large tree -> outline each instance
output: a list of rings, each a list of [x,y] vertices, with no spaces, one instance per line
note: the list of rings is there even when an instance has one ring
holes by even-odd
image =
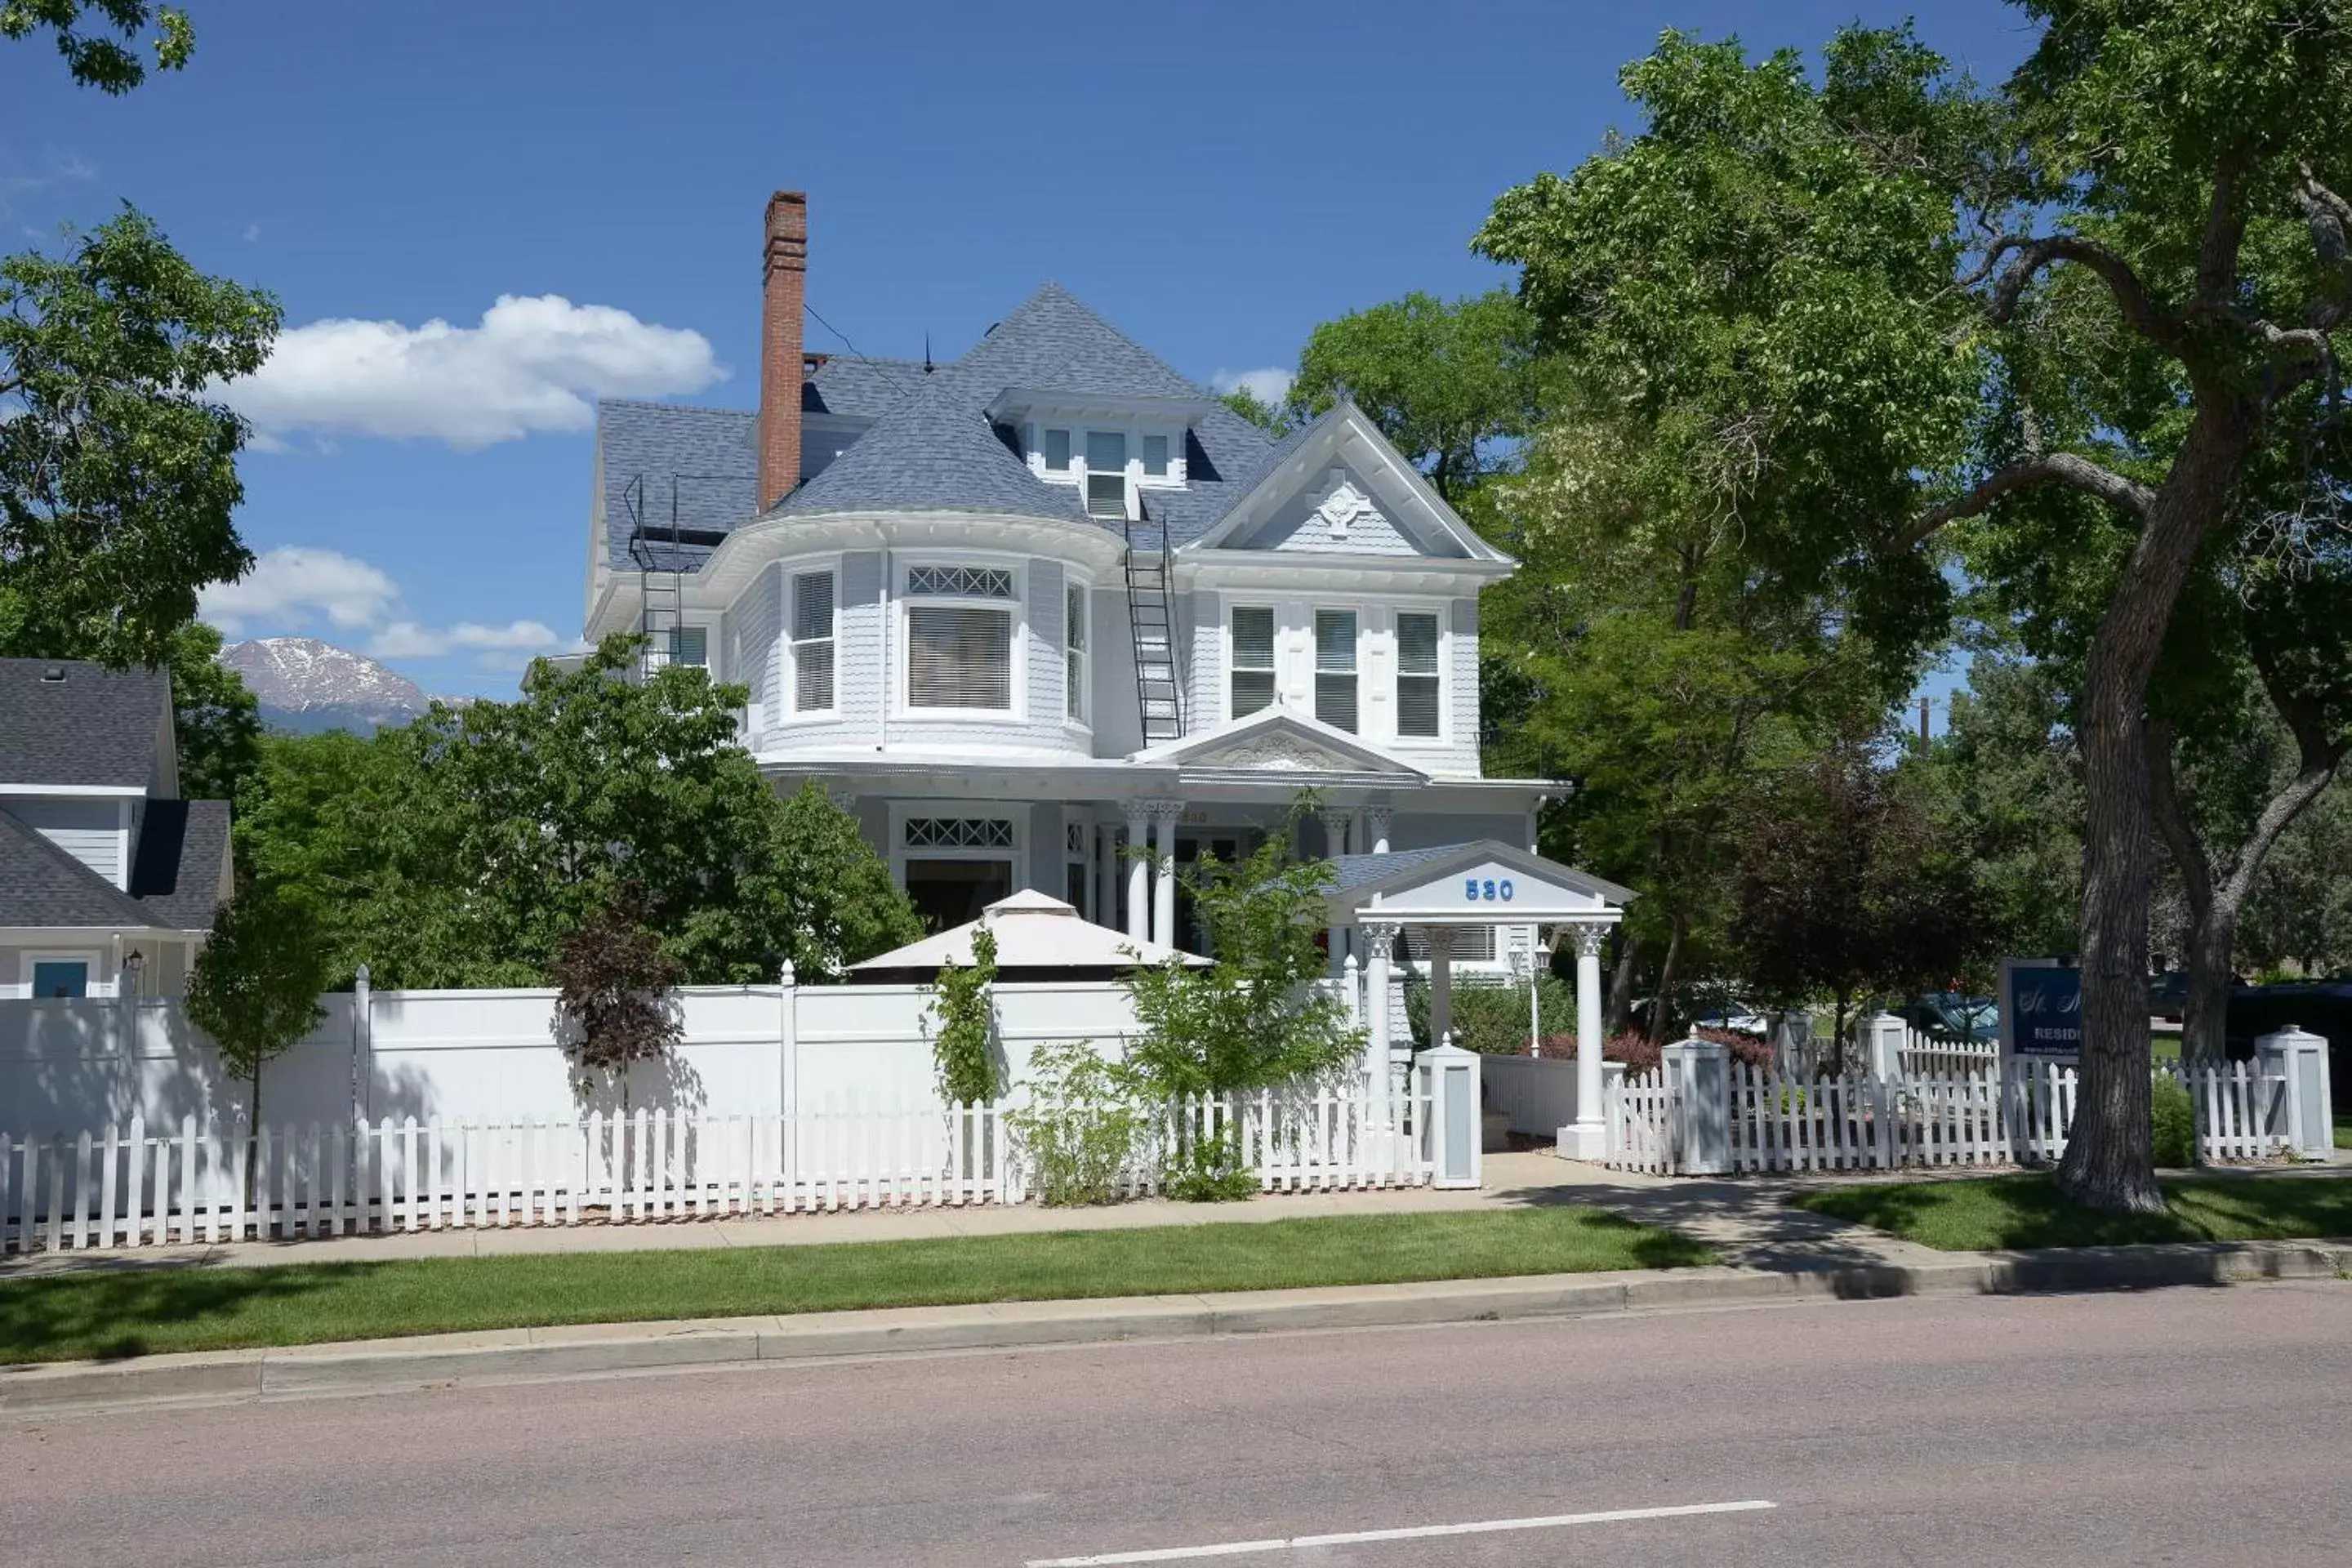
[[[68,255],[18,254],[0,261],[0,649],[36,655],[89,657],[118,664],[168,662],[175,635],[194,618],[199,589],[240,575],[252,563],[231,518],[244,493],[234,461],[247,434],[243,422],[215,398],[217,384],[258,368],[280,322],[272,297],[197,271],[142,213],[130,209],[76,240]]]
[[[114,95],[124,94],[145,81],[149,68],[141,52],[142,36],[152,23],[157,30],[151,45],[157,70],[174,71],[184,68],[194,49],[194,30],[185,12],[174,6],[154,5],[152,0],[0,0],[0,37],[16,41],[48,32],[75,82]]]
[[[543,984],[567,941],[624,906],[689,984],[772,980],[786,960],[812,979],[920,935],[916,915],[851,820],[813,788],[780,799],[736,738],[736,714],[746,692],[680,665],[635,679],[634,638],[614,637],[572,669],[535,662],[518,700],[446,708],[365,741],[341,734],[271,739],[262,778],[239,827],[240,848],[257,879],[289,889],[326,922],[341,974],[363,961],[383,985],[450,986]]]
[[[1302,420],[1318,416],[1343,396],[1352,399],[1423,472],[1441,496],[1456,504],[1497,460],[1496,442],[1530,430],[1542,401],[1543,364],[1536,350],[1534,323],[1512,294],[1499,290],[1449,302],[1418,292],[1322,323],[1310,335],[1286,401],[1290,416]]]
[[[1792,52],[1750,66],[1735,48],[1671,37],[1624,79],[1650,116],[1645,132],[1579,168],[1505,195],[1480,241],[1489,254],[1524,266],[1524,294],[1558,342],[1622,372],[1627,397],[1705,411],[1718,432],[1760,418],[1757,460],[1795,489],[1811,476],[1831,481],[1830,505],[1770,509],[1750,531],[1759,569],[1853,573],[1861,615],[1882,625],[1935,603],[1888,595],[1889,565],[1934,575],[1928,552],[1956,521],[2000,531],[2053,488],[2122,516],[2132,533],[2087,648],[2076,731],[2084,763],[2086,827],[2081,916],[2084,998],[2082,1104],[2060,1177],[2074,1196],[2107,1207],[2160,1208],[2148,1152],[2148,1055],[2144,984],[2153,831],[2146,729],[2147,689],[2179,596],[2257,454],[2274,445],[2295,452],[2320,499],[2339,424],[2336,332],[2352,293],[2352,220],[2340,128],[2352,106],[2352,15],[2343,0],[2029,0],[2041,43],[2002,91],[1981,93],[1906,35],[1849,30],[1832,42],[1818,87]],[[2080,385],[2145,353],[2158,366],[2172,414],[2119,463]],[[2096,298],[2097,317],[2072,306],[2076,289]]]

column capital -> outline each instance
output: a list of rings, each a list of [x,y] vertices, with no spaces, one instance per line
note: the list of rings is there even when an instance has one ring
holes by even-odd
[[[1580,923],[1574,927],[1579,953],[1582,956],[1599,957],[1606,935],[1607,928],[1598,924]]]
[[[1155,797],[1142,800],[1137,803],[1148,818],[1154,823],[1173,825],[1179,822],[1185,808],[1185,803],[1181,799],[1170,797]]]
[[[1127,800],[1122,805],[1127,825],[1131,830],[1139,828],[1151,820],[1151,801],[1139,798]]]
[[[1328,829],[1353,825],[1360,808],[1350,805],[1321,805],[1316,808],[1318,817]]]
[[[1399,921],[1358,921],[1356,927],[1365,937],[1369,954],[1375,959],[1384,959],[1390,952],[1402,928]]]
[[[1376,834],[1384,837],[1390,828],[1393,815],[1393,807],[1385,802],[1377,802],[1363,807],[1366,822]]]

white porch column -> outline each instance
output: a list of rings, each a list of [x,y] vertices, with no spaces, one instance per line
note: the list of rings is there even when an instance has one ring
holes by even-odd
[[[1388,1081],[1393,1025],[1391,1011],[1391,953],[1400,928],[1394,922],[1365,921],[1358,925],[1368,955],[1364,970],[1370,1021],[1366,1067],[1369,1089],[1377,1104]]]
[[[1334,858],[1352,852],[1351,832],[1356,814],[1352,808],[1326,807],[1318,812],[1326,831],[1328,855]],[[1327,926],[1327,952],[1331,973],[1338,974],[1348,950],[1349,926],[1335,921]]]
[[[1149,848],[1147,833],[1150,818],[1149,804],[1141,801],[1129,802],[1127,816],[1127,842],[1129,847],[1127,932],[1130,939],[1139,942],[1150,940],[1150,867],[1143,853]]]
[[[1453,927],[1431,927],[1427,929],[1431,954],[1429,1026],[1431,1047],[1447,1043],[1450,1033],[1451,950],[1454,935]]]
[[[1176,832],[1182,808],[1181,800],[1162,800],[1150,803],[1154,835],[1152,863],[1153,872],[1150,939],[1166,946],[1178,945],[1174,929],[1176,910]]]
[[[1603,1112],[1603,1087],[1601,988],[1601,949],[1606,931],[1602,925],[1586,923],[1573,927],[1578,951],[1576,986],[1578,1029],[1576,1122],[1571,1130],[1564,1130],[1564,1154],[1579,1160],[1600,1160],[1606,1156],[1606,1128]]]
[[[1094,924],[1117,930],[1117,848],[1116,829],[1111,825],[1097,823],[1089,826],[1092,858]]]
[[[1375,804],[1366,809],[1365,817],[1370,854],[1385,855],[1390,853],[1390,837],[1392,807],[1385,804]]]

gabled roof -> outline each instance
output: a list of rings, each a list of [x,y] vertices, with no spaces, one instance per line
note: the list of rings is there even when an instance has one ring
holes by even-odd
[[[1278,703],[1217,727],[1131,752],[1128,760],[1138,764],[1173,765],[1198,773],[1225,769],[1324,774],[1382,774],[1418,782],[1430,776],[1423,771],[1349,732]]]
[[[208,930],[216,912],[229,854],[230,803],[219,801],[157,801],[147,804],[127,893],[0,806],[0,927]]]
[[[1328,900],[1334,916],[1370,916],[1376,904],[1383,916],[1404,918],[1417,923],[1508,923],[1536,920],[1612,918],[1637,895],[1633,890],[1499,840],[1484,839],[1381,855],[1354,855],[1334,858],[1335,881]],[[1449,900],[1461,901],[1459,908],[1391,907],[1394,901],[1469,868],[1498,866],[1527,879],[1519,897],[1467,902],[1460,892],[1449,890]],[[1532,889],[1544,886],[1565,892],[1579,902],[1573,910],[1545,909]]]
[[[607,562],[615,571],[637,570],[628,547],[637,521],[667,531],[674,521],[688,541],[673,549],[666,541],[655,546],[660,568],[698,571],[720,537],[753,514],[757,497],[756,416],[750,412],[606,399],[597,406],[597,445],[601,463]]]
[[[110,670],[91,662],[0,658],[0,784],[145,789],[153,775],[161,733],[172,708],[168,677],[157,669]]]

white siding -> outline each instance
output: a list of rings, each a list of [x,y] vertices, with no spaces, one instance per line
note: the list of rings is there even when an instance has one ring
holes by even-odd
[[[738,661],[729,672],[730,678],[750,687],[751,726],[755,734],[781,716],[779,676],[781,591],[779,569],[772,566],[762,572],[757,583],[738,600],[732,616]]]
[[[127,868],[123,858],[119,802],[110,798],[9,796],[0,804],[28,826],[119,888],[127,886]]]
[[[1190,595],[1189,626],[1191,649],[1186,721],[1187,734],[1202,732],[1222,722],[1224,715],[1223,601],[1217,593],[1203,590]]]
[[[1032,727],[1039,731],[1039,744],[1062,744],[1066,700],[1064,638],[1066,612],[1064,566],[1058,562],[1033,558],[1026,573],[1028,637],[1027,712]]]

